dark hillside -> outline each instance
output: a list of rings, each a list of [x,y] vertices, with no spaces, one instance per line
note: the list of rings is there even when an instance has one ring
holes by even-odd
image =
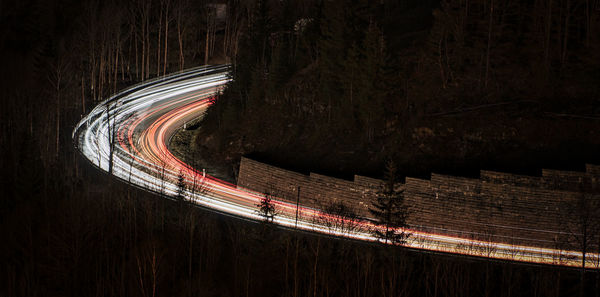
[[[297,167],[316,153],[312,166],[329,159],[334,170],[342,164],[385,155],[393,140],[416,132],[415,147],[430,134],[427,129],[413,130],[429,122],[427,116],[464,125],[469,109],[486,103],[466,105],[468,101],[443,109],[420,99],[428,97],[419,93],[440,91],[438,65],[407,60],[424,54],[416,49],[428,46],[430,7],[393,5],[384,9],[354,4],[341,10],[328,4],[321,8],[314,1],[270,1],[270,10],[255,9],[254,1],[116,0],[21,0],[0,2],[0,296],[430,296],[574,296],[579,290],[579,271],[557,267],[533,266],[414,252],[281,230],[221,215],[135,189],[96,170],[76,152],[71,137],[73,126],[97,103],[125,86],[205,63],[220,64],[237,55],[238,59],[254,59],[253,63],[235,66],[240,85],[231,88],[208,117],[207,127],[222,127],[203,135],[219,141],[203,141],[214,153],[219,144],[232,149],[220,156],[221,160],[247,152],[293,152],[290,148],[297,144],[298,159],[291,159]],[[561,75],[558,52],[558,11],[552,20],[551,75],[543,91],[550,94],[571,94],[561,99],[526,98],[556,129],[569,122],[559,143],[550,129],[529,130],[523,139],[532,135],[574,148],[572,157],[583,148],[592,149],[585,137],[591,137],[596,110],[595,87],[594,51],[578,42],[590,22],[582,22],[573,9],[569,37],[567,62]],[[341,111],[342,98],[349,98],[340,78],[325,79],[330,70],[339,68],[318,63],[327,55],[344,52],[335,63],[345,63],[349,52],[361,58],[358,64],[347,64],[343,75],[366,75],[361,68],[367,57],[382,57],[376,36],[394,31],[400,14],[407,27],[405,37],[383,42],[400,53],[391,65],[408,65],[410,72],[389,71],[401,82],[373,80],[368,83],[386,83],[390,98],[384,116],[366,109],[368,101],[355,99]],[[592,270],[584,281],[587,296],[596,296],[600,290],[597,275]],[[352,82],[354,98],[363,98],[369,89],[358,78]],[[353,27],[339,26],[334,16],[325,18],[325,13],[355,19]],[[322,25],[331,24],[330,38],[319,43]],[[521,105],[502,105],[515,117],[524,112]],[[297,24],[302,34],[296,35],[291,27],[299,16],[308,20]],[[387,13],[386,22],[376,22],[368,15]],[[448,82],[445,93],[458,93],[458,86]],[[227,4],[224,17],[214,13],[221,4]],[[435,136],[448,129],[430,126]],[[294,4],[275,13],[278,3]],[[519,127],[530,126],[528,114]],[[498,109],[483,109],[487,113],[496,116]],[[246,38],[248,31],[263,39]],[[583,62],[588,75],[578,72]],[[451,110],[458,114],[434,115]],[[344,126],[332,123],[345,118]],[[597,30],[589,45],[596,44]],[[328,90],[329,97],[315,96]],[[566,142],[567,136],[581,144]],[[578,81],[585,89],[567,81]],[[421,76],[400,76],[415,72]],[[257,96],[263,92],[278,96]],[[352,48],[352,40],[361,40]],[[485,121],[483,112],[476,115]],[[338,158],[345,154],[354,158]]]
[[[315,171],[341,176],[357,173],[378,176],[384,160],[390,157],[397,159],[403,174],[422,176],[434,171],[470,175],[484,169],[531,173],[542,167],[569,169],[583,164],[600,162],[600,80],[600,16],[596,1],[585,5],[535,1],[500,2],[444,0],[439,3],[420,1],[393,2],[351,1],[306,2],[299,8],[292,2],[263,1],[255,6],[241,42],[246,50],[238,54],[234,62],[234,81],[210,110],[197,138],[197,144],[206,155],[221,161],[236,163],[242,154],[280,166],[301,171]]]

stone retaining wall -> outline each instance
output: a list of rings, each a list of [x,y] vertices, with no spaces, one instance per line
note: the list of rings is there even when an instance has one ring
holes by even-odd
[[[576,232],[577,227],[574,203],[583,195],[592,199],[600,199],[600,166],[586,165],[586,172],[574,172],[543,169],[541,176],[528,176],[481,170],[479,179],[443,175],[432,173],[430,180],[407,177],[404,184],[399,185],[404,189],[405,202],[410,212],[408,223],[415,228],[432,232],[454,235],[478,239],[488,239],[492,237],[501,242],[527,244],[544,247],[558,248],[573,240],[572,233]],[[369,207],[381,184],[381,180],[355,175],[352,181],[311,173],[307,175],[286,170],[246,158],[242,158],[238,178],[238,186],[262,193],[269,193],[283,200],[295,203],[300,188],[300,203],[308,206],[321,207],[340,202],[354,209],[359,216],[369,217]]]

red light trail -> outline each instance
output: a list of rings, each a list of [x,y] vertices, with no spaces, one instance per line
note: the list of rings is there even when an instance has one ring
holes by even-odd
[[[168,147],[171,136],[187,122],[202,115],[214,97],[229,80],[227,66],[198,68],[130,88],[101,103],[77,125],[72,136],[80,152],[93,164],[108,172],[111,149],[113,156],[112,175],[153,192],[174,196],[177,191],[177,177],[182,174],[187,185],[185,197],[197,204],[224,213],[252,220],[263,220],[257,210],[257,205],[263,196],[248,189],[244,189],[199,172],[172,154]],[[581,252],[485,241],[408,229],[403,231],[411,234],[404,246],[424,250],[514,261],[581,267],[583,256]],[[299,219],[296,226],[296,204],[273,199],[277,213],[273,222],[282,226],[359,240],[376,241],[372,231],[376,227],[368,221],[349,221],[310,207],[300,205],[298,209]],[[586,267],[598,268],[600,259],[598,253],[586,253]],[[116,126],[116,144],[110,145],[110,126]],[[357,228],[342,228],[334,226],[330,222],[352,225]],[[204,191],[198,191],[198,187],[202,187]]]

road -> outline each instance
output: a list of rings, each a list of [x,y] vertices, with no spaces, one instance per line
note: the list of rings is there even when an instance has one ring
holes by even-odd
[[[142,83],[124,90],[99,104],[77,124],[72,135],[76,147],[93,165],[132,185],[173,198],[178,190],[177,181],[179,176],[183,176],[187,185],[183,196],[196,204],[226,214],[252,220],[263,220],[257,206],[262,196],[197,171],[173,155],[168,148],[168,143],[172,135],[188,121],[200,117],[216,94],[229,82],[227,65],[196,68],[162,78]],[[580,267],[582,254],[578,252],[483,241],[407,229],[411,235],[406,242],[405,247],[423,250],[513,261]],[[299,218],[296,223],[296,205],[273,199],[277,214],[272,222],[282,226],[359,240],[376,241],[372,231],[375,226],[367,221],[350,221],[302,205],[298,207]],[[599,253],[587,253],[586,268],[598,262]],[[112,151],[112,169],[109,165]]]

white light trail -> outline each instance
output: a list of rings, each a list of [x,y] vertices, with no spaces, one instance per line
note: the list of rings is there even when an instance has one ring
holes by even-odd
[[[177,158],[169,151],[167,145],[171,135],[188,120],[200,116],[210,103],[209,99],[215,96],[229,80],[228,66],[197,68],[156,80],[145,82],[127,89],[102,102],[77,124],[72,136],[79,150],[89,161],[100,169],[108,172],[111,148],[110,127],[115,131],[112,174],[116,177],[148,190],[170,196],[177,195],[177,177],[180,171],[184,173],[188,189],[194,184],[200,184],[208,190],[193,193],[190,189],[185,191],[186,198],[201,206],[248,219],[257,220],[263,219],[257,212],[260,195],[197,172]],[[516,261],[580,267],[582,255],[579,251],[569,251],[470,239],[441,234],[430,233],[415,229],[404,230],[411,234],[406,243],[405,247],[441,252]],[[316,209],[300,205],[297,229],[368,241],[378,241],[372,234],[374,225],[368,222],[358,222],[358,227],[351,230],[340,230],[324,223],[322,219],[332,216]],[[274,223],[291,228],[296,228],[296,205],[275,199],[278,214],[274,219]],[[586,253],[586,266],[598,268],[599,253]],[[107,116],[107,105],[110,112]]]

